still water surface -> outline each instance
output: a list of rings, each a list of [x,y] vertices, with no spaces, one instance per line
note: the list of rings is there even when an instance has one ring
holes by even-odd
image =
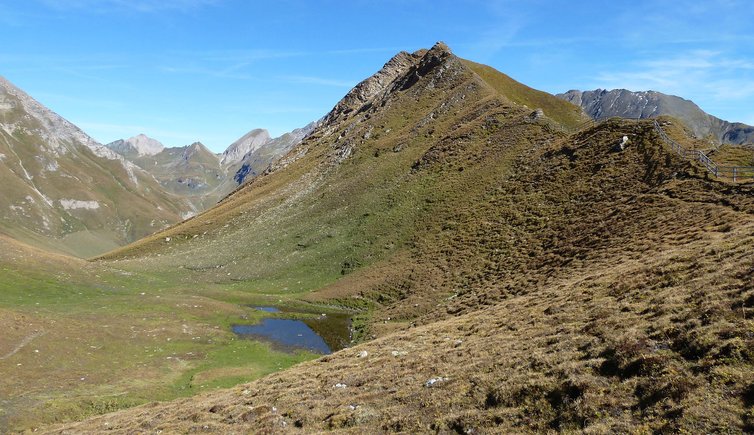
[[[329,314],[311,318],[301,320],[272,317],[263,319],[260,323],[252,325],[232,325],[232,331],[240,337],[270,341],[274,344],[287,350],[304,349],[315,353],[328,354],[348,346],[350,342],[350,317],[346,314]],[[278,314],[282,312],[278,307],[253,307],[261,311]]]

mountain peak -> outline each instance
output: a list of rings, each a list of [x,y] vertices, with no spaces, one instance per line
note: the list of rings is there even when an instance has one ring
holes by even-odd
[[[257,128],[250,131],[228,147],[222,154],[221,163],[226,166],[228,166],[240,162],[246,154],[257,149],[271,140],[269,133],[266,129]]]
[[[438,54],[442,53],[448,55],[452,54],[452,52],[448,46],[443,42],[441,41],[437,41],[429,51]]]
[[[412,67],[416,65],[423,56],[426,51],[421,50],[412,54],[405,51],[399,52],[384,64],[382,68],[373,75],[360,82],[344,96],[328,114],[324,118],[322,124],[324,128],[328,131],[341,120],[352,112],[360,108],[379,93],[386,90],[393,81],[407,72]]]
[[[600,119],[613,117],[634,118],[652,118],[663,115],[673,116],[684,122],[689,129],[699,138],[710,138],[719,143],[745,144],[754,142],[754,127],[739,123],[732,123],[715,117],[706,113],[692,101],[676,96],[650,90],[646,91],[632,91],[624,89],[598,89],[590,91],[571,90],[557,96],[582,108],[586,114],[595,119]]]
[[[159,153],[164,149],[164,145],[158,141],[149,137],[142,133],[136,136],[129,138],[125,142],[131,145],[134,149],[140,156],[149,155],[155,155]]]
[[[182,154],[182,160],[188,160],[202,154],[212,156],[216,162],[217,156],[207,149],[201,142],[198,141],[186,146]]]

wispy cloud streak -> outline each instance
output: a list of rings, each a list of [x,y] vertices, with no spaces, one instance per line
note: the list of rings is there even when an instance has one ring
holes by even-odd
[[[624,70],[605,70],[595,75],[594,86],[608,88],[619,87],[636,90],[651,89],[687,97],[698,95],[719,100],[739,100],[754,97],[754,62],[730,57],[721,51],[705,50],[692,50],[678,54],[638,60]]]
[[[116,12],[121,12],[125,11],[141,13],[152,13],[168,11],[178,11],[187,12],[199,9],[203,7],[210,6],[218,3],[218,0],[38,0],[45,6],[58,10],[86,10],[99,13]]]
[[[309,76],[281,76],[280,80],[291,83],[298,84],[306,84],[347,88],[352,88],[356,83],[356,81],[350,80],[343,80]]]

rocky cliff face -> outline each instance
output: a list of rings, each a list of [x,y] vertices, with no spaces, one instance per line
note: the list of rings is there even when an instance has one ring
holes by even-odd
[[[600,119],[613,117],[632,118],[649,118],[665,115],[673,116],[683,121],[698,138],[708,138],[719,143],[742,144],[754,144],[754,127],[745,124],[728,122],[707,114],[691,101],[675,96],[653,91],[632,92],[624,89],[608,90],[597,89],[592,91],[584,91],[572,90],[557,96],[583,108],[586,114],[595,119]]]

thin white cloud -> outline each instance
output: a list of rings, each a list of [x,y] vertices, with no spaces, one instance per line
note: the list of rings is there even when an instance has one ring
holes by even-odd
[[[596,74],[591,87],[608,88],[624,88],[634,90],[654,90],[674,94],[688,98],[698,96],[704,99],[721,100],[741,100],[754,97],[754,63],[744,60],[728,57],[723,51],[703,50],[692,50],[670,56],[661,56],[637,61],[622,70],[605,70]]]
[[[310,76],[281,76],[279,80],[297,84],[309,84],[323,86],[327,86],[347,88],[352,88],[357,83],[352,80],[346,80],[334,79]]]
[[[243,113],[246,115],[263,116],[287,114],[316,113],[319,109],[308,107],[286,106],[282,106],[270,105],[258,102],[257,101],[258,107],[249,107],[249,105],[229,104],[222,106],[223,110],[228,111],[234,111]]]
[[[215,68],[199,66],[158,66],[157,70],[164,73],[206,76],[225,79],[248,80],[256,79],[252,75],[236,71],[240,68]]]
[[[43,4],[51,8],[58,10],[86,10],[99,13],[127,11],[141,13],[150,13],[166,11],[170,10],[187,12],[216,4],[218,0],[38,0]]]
[[[95,108],[108,109],[118,109],[124,107],[123,102],[112,101],[104,99],[96,99],[80,98],[73,96],[55,93],[48,93],[42,92],[40,93],[35,93],[34,98],[43,101],[65,102],[66,103]]]

